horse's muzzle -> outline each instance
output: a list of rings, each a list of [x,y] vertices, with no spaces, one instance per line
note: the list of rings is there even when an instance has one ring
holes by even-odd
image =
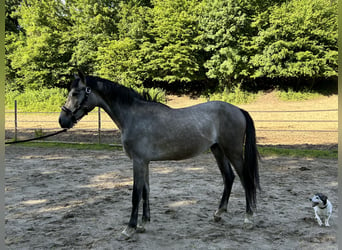
[[[73,127],[76,122],[74,120],[72,115],[68,114],[64,111],[63,110],[60,114],[59,119],[59,123],[62,128],[66,128],[69,129]]]

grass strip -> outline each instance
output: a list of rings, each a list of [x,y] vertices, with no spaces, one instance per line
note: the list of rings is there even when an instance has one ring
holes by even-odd
[[[291,157],[312,158],[333,159],[337,159],[338,157],[338,153],[337,149],[329,150],[306,149],[298,149],[292,148],[294,149],[273,147],[261,146],[263,147],[258,147],[259,152],[261,156],[280,156]]]
[[[314,158],[333,159],[337,159],[338,155],[337,149],[329,150],[305,149],[285,148],[281,148],[273,146],[272,147],[266,146],[259,146],[258,148],[259,152],[262,157],[271,156],[297,157],[306,158]],[[116,144],[106,144],[84,143],[80,143],[58,142],[50,142],[46,141],[46,142],[39,141],[37,142],[27,142],[18,144],[21,146],[43,148],[60,148],[86,150],[122,150],[122,145]],[[11,146],[16,146],[14,145],[8,145]]]

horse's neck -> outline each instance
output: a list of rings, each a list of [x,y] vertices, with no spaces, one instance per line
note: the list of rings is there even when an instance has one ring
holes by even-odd
[[[132,118],[132,111],[134,104],[133,105],[127,104],[122,104],[120,100],[121,96],[118,96],[113,99],[109,99],[112,97],[108,97],[108,93],[106,87],[106,83],[103,82],[99,80],[91,82],[92,86],[97,93],[97,106],[99,106],[104,109],[121,131],[122,133],[127,124],[129,124]]]
[[[110,116],[113,121],[121,131],[123,131],[127,123],[131,118],[131,108],[127,105],[121,105],[117,102],[113,101],[109,103],[104,100],[105,99],[100,98],[99,106],[103,109],[104,109],[106,113]]]

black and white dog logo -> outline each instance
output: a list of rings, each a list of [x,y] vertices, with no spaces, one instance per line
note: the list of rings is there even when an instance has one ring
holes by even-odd
[[[332,205],[327,196],[321,193],[318,193],[314,195],[310,200],[312,202],[312,206],[314,210],[315,214],[315,217],[319,225],[321,226],[323,225],[322,220],[323,219],[326,227],[330,226],[329,224],[329,220],[332,213]]]

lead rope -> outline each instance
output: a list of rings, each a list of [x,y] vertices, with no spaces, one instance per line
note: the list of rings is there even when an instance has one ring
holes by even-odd
[[[26,142],[37,140],[49,137],[65,132],[67,132],[68,129],[62,129],[64,130],[57,131],[57,132],[42,136],[34,138],[23,140],[9,142],[5,142],[5,144],[12,144]]]

